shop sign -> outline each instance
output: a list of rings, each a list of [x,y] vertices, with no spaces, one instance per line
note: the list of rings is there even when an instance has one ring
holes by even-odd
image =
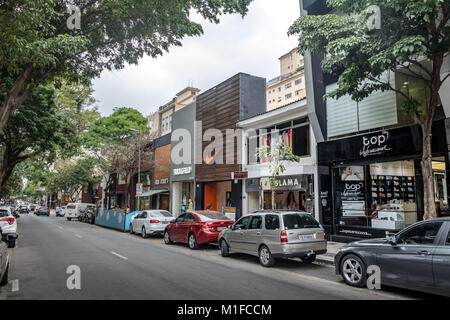
[[[138,183],[137,185],[136,183],[136,196],[141,196],[142,194],[143,185],[142,183]]]
[[[188,166],[188,167],[177,168],[173,170],[173,174],[175,175],[179,175],[190,174],[192,171],[192,166]]]
[[[170,181],[166,178],[165,179],[161,179],[159,180],[160,184],[166,184]]]
[[[385,152],[391,150],[388,144],[389,136],[389,132],[383,132],[376,135],[366,135],[362,136],[362,148],[360,151],[360,155],[364,157],[383,154]]]
[[[301,180],[300,176],[286,176],[288,177],[278,178],[275,183],[275,188],[283,190],[300,189],[301,187]],[[269,178],[262,178],[262,182],[263,188],[264,189],[266,190],[271,189],[269,181]]]
[[[248,177],[248,172],[246,171],[242,172],[233,172],[231,173],[232,177],[230,178],[235,179],[247,179]]]

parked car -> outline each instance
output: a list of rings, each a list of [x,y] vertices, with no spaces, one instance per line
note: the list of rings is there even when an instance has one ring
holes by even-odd
[[[56,214],[57,218],[59,216],[64,217],[65,215],[65,211],[67,207],[65,206],[63,206],[61,207],[59,212],[57,211],[56,210]]]
[[[198,249],[200,244],[212,243],[216,243],[220,232],[235,222],[220,212],[212,211],[192,211],[183,214],[176,218],[173,222],[166,226],[164,233],[164,240],[166,244],[170,244],[174,242],[187,243],[191,249]]]
[[[372,265],[379,266],[381,273],[381,285],[385,285],[450,296],[450,218],[439,218],[431,220],[420,221],[404,229],[390,238],[363,240],[350,243],[340,249],[335,257],[336,274],[340,275],[349,286],[362,287],[366,285],[367,275],[367,268]]]
[[[40,207],[39,209],[35,211],[35,214],[39,216],[44,215],[49,216],[50,214],[49,209],[46,207]]]
[[[221,232],[219,236],[219,243],[222,256],[226,257],[233,253],[243,253],[258,256],[261,264],[266,267],[274,266],[277,258],[284,258],[299,257],[303,262],[308,264],[314,262],[317,254],[325,254],[327,250],[327,244],[325,231],[321,225],[308,213],[301,211],[265,210],[252,213],[241,218],[232,226]]]
[[[21,207],[20,205],[19,212],[21,214],[28,214],[29,212],[28,206],[24,205],[22,205]]]
[[[19,218],[20,217],[19,212],[19,207],[15,206],[16,205],[11,205],[10,208],[12,213],[15,218]]]
[[[170,212],[163,210],[145,210],[138,214],[133,217],[130,223],[130,233],[142,234],[143,239],[150,235],[161,234],[162,236],[166,226],[175,219]]]
[[[6,206],[0,206],[0,227],[2,230],[2,240],[8,243],[8,248],[14,248],[16,243],[16,239],[18,238],[17,229],[17,222],[11,212],[10,208]]]
[[[9,259],[8,247],[7,245],[3,240],[2,241],[3,237],[2,229],[0,227],[0,286],[4,286],[7,285],[8,281]]]
[[[33,214],[36,208],[36,205],[29,205],[28,208],[28,212],[33,212]]]
[[[69,221],[73,218],[77,220],[82,210],[84,210],[89,206],[96,208],[94,204],[84,203],[69,203],[66,208],[65,211],[65,215],[68,221],[69,219]]]
[[[89,206],[84,209],[81,209],[80,212],[78,219],[80,222],[84,222],[88,223],[93,224],[95,223],[96,213],[96,208],[93,206]]]

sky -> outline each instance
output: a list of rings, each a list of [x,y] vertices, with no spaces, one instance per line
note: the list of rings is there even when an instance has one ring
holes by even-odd
[[[298,45],[296,37],[287,35],[288,28],[299,16],[299,0],[255,0],[250,5],[248,14],[242,19],[239,15],[228,15],[222,16],[220,24],[215,24],[207,22],[197,15],[192,16],[193,20],[202,24],[205,33],[201,37],[186,38],[182,39],[182,47],[172,47],[160,57],[154,58],[146,56],[141,59],[137,65],[127,65],[123,70],[104,71],[98,79],[94,80],[94,94],[99,110],[103,116],[110,115],[114,107],[131,107],[137,109],[145,116],[150,114],[169,101],[180,91],[188,85],[199,88],[203,92],[225,80],[239,72],[248,73],[257,76],[264,77],[268,80],[279,76],[279,62],[278,58]]]

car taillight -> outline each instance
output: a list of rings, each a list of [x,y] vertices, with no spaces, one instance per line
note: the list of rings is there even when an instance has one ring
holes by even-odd
[[[327,230],[323,229],[324,235],[324,240],[327,240],[326,235],[326,231]]]
[[[9,218],[4,218],[0,219],[0,221],[7,221],[11,226],[14,222],[16,220],[12,217],[7,217]]]
[[[158,223],[161,221],[157,220],[150,220],[150,223]]]
[[[282,230],[280,234],[280,239],[281,243],[288,243],[287,233],[286,230]]]
[[[207,224],[203,224],[202,227],[203,230],[210,231],[214,231],[216,228],[214,226]]]

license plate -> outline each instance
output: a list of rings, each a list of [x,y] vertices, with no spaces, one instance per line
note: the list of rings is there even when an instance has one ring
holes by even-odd
[[[227,229],[224,227],[218,227],[217,230],[220,231]]]
[[[169,221],[162,221],[162,224],[169,224]]]
[[[301,240],[311,240],[315,239],[315,235],[313,234],[309,235],[300,235],[299,238]]]

